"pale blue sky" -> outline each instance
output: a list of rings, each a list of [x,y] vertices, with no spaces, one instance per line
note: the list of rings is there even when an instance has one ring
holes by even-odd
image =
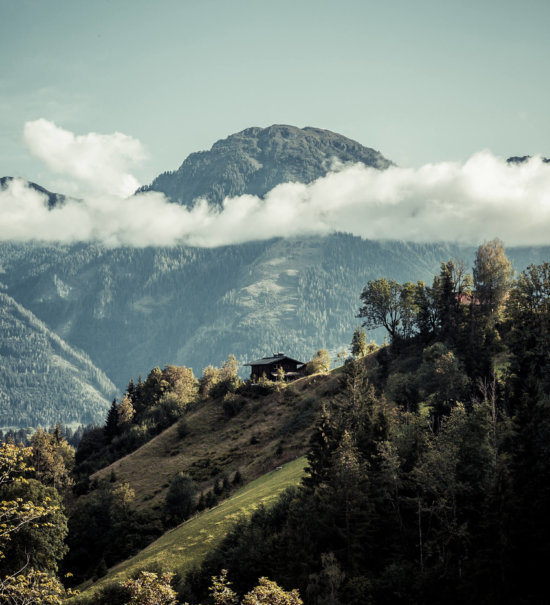
[[[40,161],[32,158],[21,139],[25,121],[43,118],[77,134],[122,132],[142,141],[151,156],[134,173],[143,184],[163,171],[177,168],[189,153],[208,148],[217,140],[247,127],[282,123],[331,129],[376,149],[400,165],[417,167],[427,162],[464,159],[485,148],[498,155],[550,153],[549,71],[550,47],[550,2],[546,0],[466,0],[461,2],[441,0],[354,1],[177,0],[0,0],[0,57],[0,175],[22,176],[53,189],[57,180]]]

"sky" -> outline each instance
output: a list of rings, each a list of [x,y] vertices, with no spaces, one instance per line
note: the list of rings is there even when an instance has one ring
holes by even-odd
[[[490,164],[495,175],[505,168],[501,160],[512,155],[550,155],[550,81],[548,73],[550,1],[466,0],[459,3],[443,0],[352,1],[172,0],[0,0],[2,70],[0,74],[0,174],[25,178],[59,193],[93,196],[94,201],[87,210],[88,224],[107,218],[101,211],[162,172],[176,169],[189,153],[210,148],[215,141],[248,127],[281,123],[330,129],[380,151],[402,169],[392,184],[394,196],[407,213],[423,191],[423,213],[447,203],[429,185],[445,171],[455,187],[446,199],[454,206],[448,216],[457,215],[458,194],[484,186],[472,182],[464,187],[464,175],[482,174],[478,167]],[[521,190],[529,201],[530,214],[549,205],[545,166],[532,164],[529,175],[515,171],[511,199],[522,204]],[[317,214],[325,211],[318,187],[304,194]],[[414,178],[414,196],[402,188],[407,178]],[[4,214],[2,232],[18,229]],[[346,171],[346,178],[357,178],[354,188],[365,175]],[[485,237],[484,232],[471,226],[472,237]],[[379,207],[382,201],[370,199],[366,207]],[[464,206],[481,203],[473,194]],[[486,206],[494,209],[494,201],[483,199]],[[192,237],[188,222],[184,237]],[[85,233],[101,230],[98,224]],[[151,207],[164,203],[156,198]]]

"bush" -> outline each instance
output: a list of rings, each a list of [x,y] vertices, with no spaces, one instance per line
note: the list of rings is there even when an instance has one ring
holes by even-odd
[[[182,439],[186,437],[189,433],[189,429],[188,424],[186,419],[182,418],[178,421],[177,426],[177,434],[179,439]]]
[[[233,393],[226,393],[223,399],[223,407],[224,413],[227,418],[230,418],[236,415],[241,411],[245,404],[245,400],[243,398],[239,397]]]
[[[196,509],[196,503],[197,489],[193,480],[189,475],[179,472],[173,479],[170,485],[165,501],[163,518],[166,526],[171,527],[176,525],[184,521],[190,517]]]

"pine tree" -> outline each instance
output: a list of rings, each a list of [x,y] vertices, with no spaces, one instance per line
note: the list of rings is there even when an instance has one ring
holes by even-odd
[[[110,443],[115,436],[119,433],[119,417],[118,402],[114,398],[112,404],[107,414],[106,422],[104,428],[104,432],[106,440]]]

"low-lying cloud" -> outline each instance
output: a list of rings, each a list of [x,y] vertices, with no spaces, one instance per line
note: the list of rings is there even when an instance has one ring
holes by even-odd
[[[31,153],[42,161],[55,173],[71,177],[87,185],[88,190],[100,193],[106,193],[123,196],[131,195],[140,185],[137,179],[128,171],[128,167],[142,161],[146,156],[145,150],[139,140],[118,132],[107,135],[92,132],[84,135],[76,135],[57,126],[52,122],[42,118],[25,124],[23,134],[24,140]]]
[[[89,135],[77,137],[42,120],[26,125],[26,137],[35,153],[46,157],[51,150],[46,143],[45,130],[53,135],[55,152],[48,163],[79,179],[90,180],[111,162],[111,177],[102,179],[103,192],[48,210],[45,197],[16,179],[0,195],[0,240],[33,241],[70,243],[85,241],[102,243],[108,246],[162,246],[185,245],[212,247],[277,237],[323,235],[338,231],[373,239],[397,239],[417,242],[444,241],[475,244],[485,239],[500,238],[508,245],[550,245],[550,166],[537,157],[520,164],[510,164],[488,152],[477,153],[464,163],[449,162],[426,165],[418,169],[394,167],[381,171],[359,164],[343,167],[310,184],[288,183],[277,186],[263,198],[247,195],[225,199],[221,208],[198,199],[192,209],[172,203],[161,194],[152,192],[124,198],[131,186],[120,184],[128,174],[125,161],[141,158],[141,144],[123,135]],[[107,150],[105,159],[98,151]],[[85,167],[88,157],[92,165]]]

